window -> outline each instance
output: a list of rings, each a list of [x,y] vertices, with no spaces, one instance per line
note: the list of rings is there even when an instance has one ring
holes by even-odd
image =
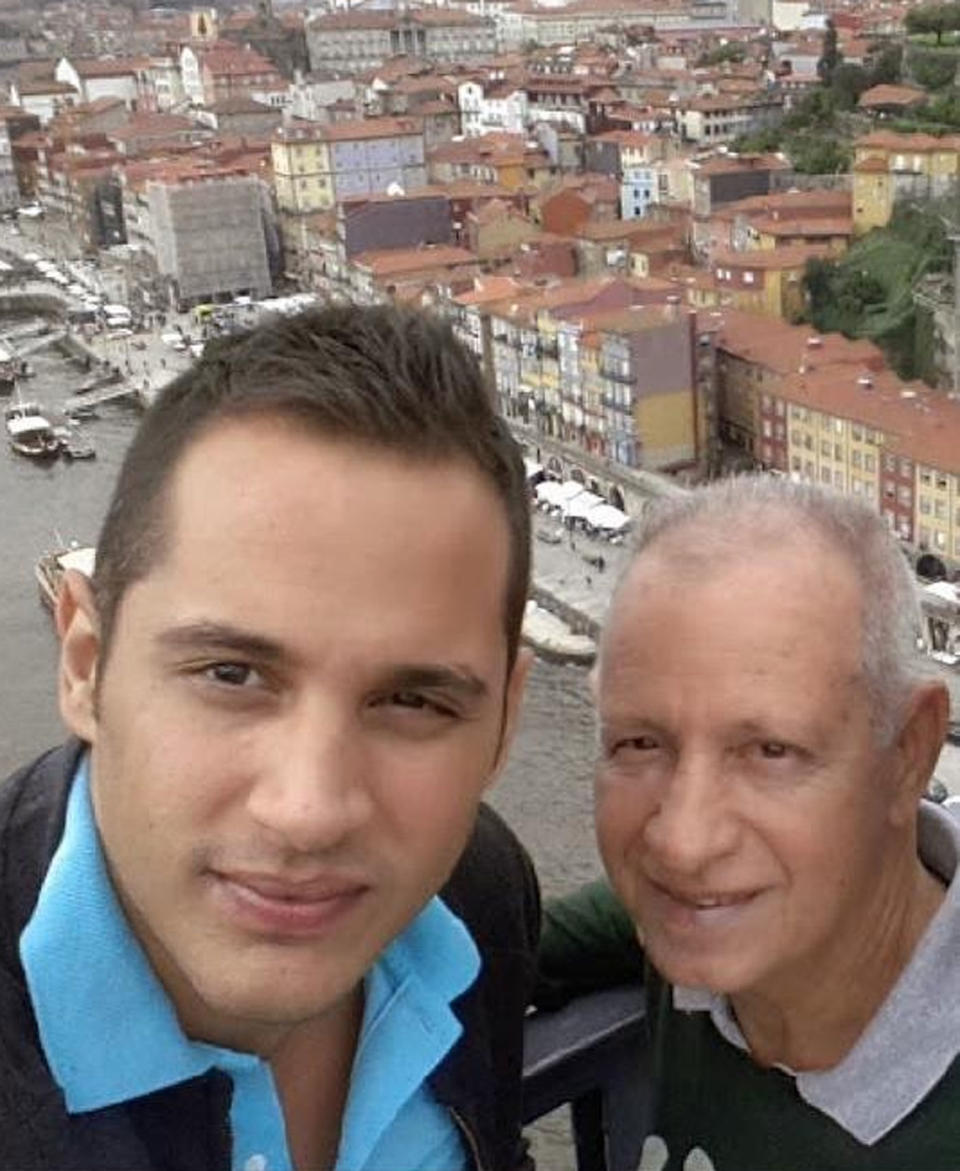
[[[920,481],[923,486],[931,486],[932,482],[932,473],[926,469],[920,469]]]
[[[745,284],[755,284],[755,275],[753,271],[748,270],[743,272],[743,280]]]
[[[860,451],[855,448],[851,453],[851,464],[854,468],[859,469],[862,467],[862,455]]]
[[[934,543],[939,550],[945,550],[947,546],[947,534],[942,530],[937,529],[934,533]]]
[[[844,432],[844,420],[837,418],[834,421],[834,430],[837,435],[842,435]]]
[[[834,459],[838,462],[842,461],[843,455],[843,450],[841,444],[834,444]]]
[[[912,467],[909,460],[904,459],[899,460],[899,471],[901,478],[912,478]]]
[[[876,457],[871,453],[864,453],[864,470],[873,473],[876,471]]]
[[[863,440],[863,430],[861,426],[852,423],[851,428],[851,436],[853,440],[859,442]]]
[[[920,513],[926,516],[931,515],[931,502],[929,498],[925,496],[921,496],[919,500],[919,509]]]
[[[902,506],[909,507],[911,504],[911,490],[907,487],[902,485],[897,488],[897,497],[899,502]]]
[[[940,474],[938,473],[936,477],[936,486],[938,490],[945,491],[948,489],[948,477],[944,474]]]
[[[947,519],[947,509],[946,502],[941,499],[937,499],[934,503],[934,515],[937,520],[944,521]]]
[[[831,469],[827,467],[821,468],[820,478],[822,483],[829,485],[831,482]]]
[[[890,454],[884,455],[884,469],[888,474],[896,474],[896,458]]]

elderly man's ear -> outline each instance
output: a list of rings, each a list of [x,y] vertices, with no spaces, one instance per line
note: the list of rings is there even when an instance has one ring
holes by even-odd
[[[60,712],[68,727],[81,739],[94,743],[96,736],[96,698],[99,655],[99,627],[91,584],[87,576],[69,569],[61,580],[55,612],[56,626],[61,644],[58,686]]]
[[[891,812],[895,825],[911,824],[915,818],[917,805],[932,777],[943,745],[948,725],[950,702],[949,691],[939,681],[923,684],[914,694],[907,709],[907,716],[893,749],[896,755],[897,790]]]

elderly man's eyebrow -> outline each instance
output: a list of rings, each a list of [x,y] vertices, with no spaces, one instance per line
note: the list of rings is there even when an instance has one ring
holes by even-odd
[[[200,620],[173,626],[160,631],[153,640],[163,650],[179,653],[231,653],[259,661],[275,662],[288,657],[284,647],[276,641],[229,624],[215,621]]]

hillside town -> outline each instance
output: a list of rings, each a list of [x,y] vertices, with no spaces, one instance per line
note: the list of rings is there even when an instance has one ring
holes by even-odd
[[[85,260],[115,276],[136,327],[166,313],[214,314],[212,308],[298,294],[367,304],[393,298],[445,314],[481,360],[532,465],[551,478],[576,481],[629,513],[659,484],[692,484],[735,469],[760,468],[824,484],[873,501],[929,578],[960,571],[960,360],[954,242],[960,251],[960,46],[948,6],[794,0],[585,0],[453,0],[436,5],[380,0],[310,6],[164,7],[63,0],[0,11],[0,210],[15,231],[57,260]]]

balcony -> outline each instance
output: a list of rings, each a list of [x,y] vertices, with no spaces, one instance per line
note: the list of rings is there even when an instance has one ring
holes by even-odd
[[[612,365],[601,362],[599,370],[600,376],[627,385],[633,385],[635,381],[635,376],[629,368],[625,374],[620,365]]]

